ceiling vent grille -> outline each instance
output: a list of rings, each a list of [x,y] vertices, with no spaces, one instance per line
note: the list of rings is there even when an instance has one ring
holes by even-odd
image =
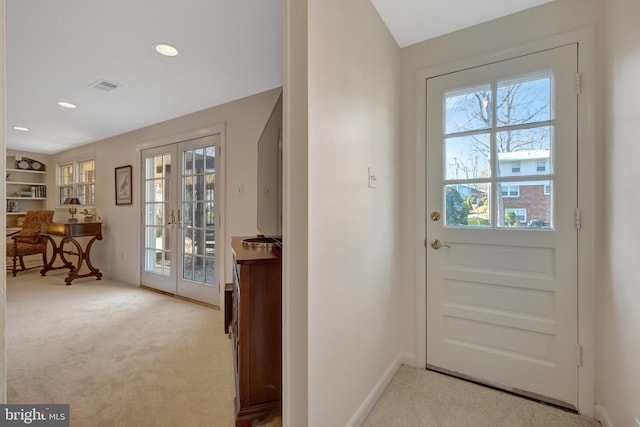
[[[100,80],[96,82],[91,84],[90,86],[96,89],[107,92],[115,89],[119,87],[119,85],[105,80]]]

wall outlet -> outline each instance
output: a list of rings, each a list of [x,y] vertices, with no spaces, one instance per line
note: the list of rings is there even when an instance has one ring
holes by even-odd
[[[377,179],[373,168],[369,166],[368,171],[368,187],[371,188],[376,188],[377,184]]]

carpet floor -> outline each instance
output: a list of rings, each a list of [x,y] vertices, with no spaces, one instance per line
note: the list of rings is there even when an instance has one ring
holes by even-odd
[[[597,421],[546,405],[435,372],[403,366],[395,376],[361,427],[600,427]]]
[[[6,336],[9,403],[70,404],[70,426],[75,427],[147,426],[188,427],[230,427],[234,425],[233,401],[235,390],[230,341],[223,331],[223,313],[218,310],[108,280],[83,279],[74,281],[72,286],[64,286],[63,273],[42,277],[36,271],[19,274],[15,279],[7,275],[7,305]],[[281,425],[281,420],[277,419],[264,425]]]
[[[234,426],[233,401],[235,391],[230,341],[223,331],[223,315],[220,311],[153,292],[107,280],[83,279],[65,287],[62,273],[42,277],[35,271],[7,278],[7,298],[6,335],[9,403],[70,404],[70,426],[75,427],[228,427]],[[361,427],[597,427],[597,422],[571,413],[434,372],[403,366],[391,382]],[[259,425],[275,427],[283,424],[279,417]]]

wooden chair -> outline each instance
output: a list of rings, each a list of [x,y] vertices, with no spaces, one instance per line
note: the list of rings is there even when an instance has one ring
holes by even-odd
[[[40,225],[42,222],[51,223],[53,219],[54,210],[44,210],[42,211],[27,211],[22,229],[18,232],[16,232],[10,236],[13,242],[6,244],[6,257],[12,257],[12,275],[15,277],[18,271],[23,271],[39,267],[40,265],[27,268],[22,257],[27,256],[41,254],[42,256],[43,266],[47,264],[47,240],[40,236]],[[18,260],[20,265],[20,269],[16,268]]]

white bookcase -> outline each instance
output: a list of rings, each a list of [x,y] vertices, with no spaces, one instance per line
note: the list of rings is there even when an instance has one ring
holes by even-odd
[[[40,210],[45,209],[47,197],[47,176],[46,165],[38,161],[33,161],[24,157],[10,156],[6,157],[6,224],[7,228],[19,227],[21,222],[20,218],[24,218],[26,211],[31,210]]]

